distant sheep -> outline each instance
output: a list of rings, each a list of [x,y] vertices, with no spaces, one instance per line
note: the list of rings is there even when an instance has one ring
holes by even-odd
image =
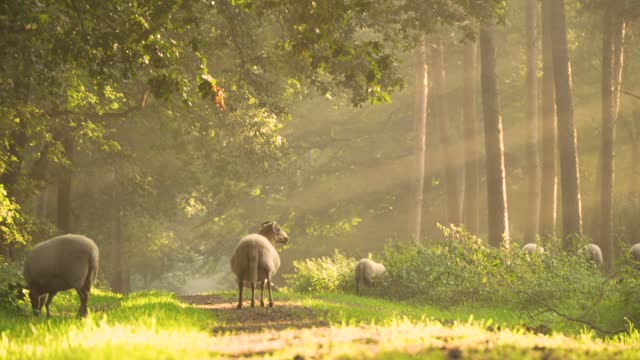
[[[640,262],[640,243],[635,243],[630,249],[630,251],[631,259],[637,262]]]
[[[50,305],[54,296],[60,291],[75,289],[80,297],[80,305],[77,315],[83,317],[87,315],[87,303],[92,284],[97,276],[99,260],[99,250],[93,240],[81,235],[67,234],[44,241],[33,247],[26,257],[24,265],[24,275],[33,311],[36,316],[40,314],[44,305],[48,316],[51,317]]]
[[[522,247],[522,251],[523,251],[531,255],[531,254],[538,253],[544,253],[544,248],[534,243],[527,243]]]
[[[288,236],[275,221],[263,223],[258,233],[248,235],[242,238],[236,247],[231,258],[231,269],[236,276],[239,291],[239,295],[237,308],[242,309],[243,291],[243,282],[248,281],[251,285],[251,306],[255,307],[255,286],[257,281],[260,285],[261,293],[260,305],[264,307],[264,301],[263,297],[265,281],[267,285],[269,298],[269,307],[273,307],[271,279],[280,267],[280,258],[274,246],[279,243],[286,244],[288,241]]]
[[[580,250],[580,253],[584,255],[588,260],[592,261],[599,266],[603,264],[603,257],[602,252],[599,246],[595,244],[591,243],[586,245]]]
[[[384,265],[375,262],[369,259],[361,259],[356,265],[355,269],[354,274],[356,289],[356,294],[360,294],[360,283],[363,283],[368,286],[372,286],[376,278],[380,276],[385,270]]]

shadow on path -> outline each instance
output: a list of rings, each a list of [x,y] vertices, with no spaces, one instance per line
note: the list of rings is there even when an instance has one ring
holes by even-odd
[[[207,309],[215,312],[220,321],[221,325],[213,328],[212,333],[217,334],[232,332],[237,333],[255,333],[270,330],[301,329],[329,327],[329,323],[324,316],[319,315],[311,309],[289,301],[276,301],[273,308],[256,306],[255,308],[250,307],[246,300],[243,309],[236,309],[237,304],[235,298],[225,297],[218,295],[191,295],[179,297],[182,301],[198,308]]]

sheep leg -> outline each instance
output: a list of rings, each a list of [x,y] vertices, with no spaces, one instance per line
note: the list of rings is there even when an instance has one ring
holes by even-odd
[[[88,293],[85,289],[76,289],[77,292],[80,298],[80,306],[77,315],[77,317],[84,317],[87,315],[88,311],[87,309]]]
[[[359,281],[356,281],[356,295],[360,295],[359,285]]]
[[[261,307],[263,307],[265,306],[264,299],[264,287],[265,281],[261,281],[260,288],[260,303]]]
[[[255,281],[251,281],[251,307],[255,307]]]
[[[270,277],[267,277],[267,284],[269,300],[269,307],[273,308],[272,292],[271,287]]]
[[[49,294],[45,293],[39,296],[38,297],[37,311],[38,315],[42,314],[42,309],[48,297],[48,295]]]
[[[47,317],[51,317],[50,306],[51,303],[53,298],[57,293],[58,292],[50,292],[47,297],[45,305],[46,310],[47,314]]]
[[[237,309],[241,309],[242,307],[243,289],[243,281],[241,280],[238,281],[239,291],[239,297],[238,302]]]

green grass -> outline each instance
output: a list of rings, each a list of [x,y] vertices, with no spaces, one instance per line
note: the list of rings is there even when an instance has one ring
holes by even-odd
[[[199,359],[248,355],[264,358],[292,358],[296,355],[332,358],[379,358],[386,359],[409,358],[442,359],[460,354],[466,357],[489,359],[511,358],[534,359],[544,358],[577,359],[640,358],[640,336],[634,328],[627,334],[608,339],[596,337],[593,332],[576,330],[574,334],[566,335],[557,332],[549,335],[534,334],[524,329],[518,310],[501,308],[459,307],[442,309],[420,304],[404,303],[346,294],[303,294],[280,292],[273,294],[277,309],[245,308],[239,313],[232,309],[236,294],[232,292],[215,293],[228,302],[226,311],[215,311],[193,307],[180,302],[174,295],[160,292],[143,292],[123,296],[96,290],[90,299],[91,315],[85,319],[76,319],[77,296],[70,291],[55,299],[52,306],[53,318],[34,317],[25,309],[23,314],[0,314],[0,359]],[[300,314],[328,321],[332,328],[284,329],[263,335],[227,332],[214,334],[210,329],[233,325],[233,321],[264,321],[268,314],[272,316],[288,315],[296,322]],[[301,308],[312,310],[300,313]]]
[[[83,358],[99,359],[128,358],[185,358],[191,354],[201,356],[206,353],[199,352],[194,343],[208,339],[208,330],[212,321],[207,311],[196,309],[179,302],[173,294],[154,292],[135,293],[126,297],[102,291],[94,291],[90,298],[90,309],[94,310],[87,319],[78,319],[74,317],[78,306],[76,294],[70,291],[59,295],[52,303],[53,318],[41,317],[37,318],[30,315],[7,315],[0,317],[0,358],[13,359],[50,359]]]

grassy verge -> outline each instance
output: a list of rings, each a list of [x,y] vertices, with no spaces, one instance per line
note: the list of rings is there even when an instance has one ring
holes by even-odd
[[[77,310],[77,296],[70,291],[57,296],[52,305],[53,318],[48,319],[44,317],[36,318],[26,313],[22,315],[5,315],[0,318],[0,358],[13,359],[56,359],[77,358],[90,359],[151,358],[172,358],[205,357],[207,352],[194,345],[207,339],[212,320],[208,312],[190,307],[178,301],[174,295],[156,292],[137,293],[124,297],[106,292],[94,291],[90,299],[90,307],[93,311],[87,319],[75,319],[74,315]]]

